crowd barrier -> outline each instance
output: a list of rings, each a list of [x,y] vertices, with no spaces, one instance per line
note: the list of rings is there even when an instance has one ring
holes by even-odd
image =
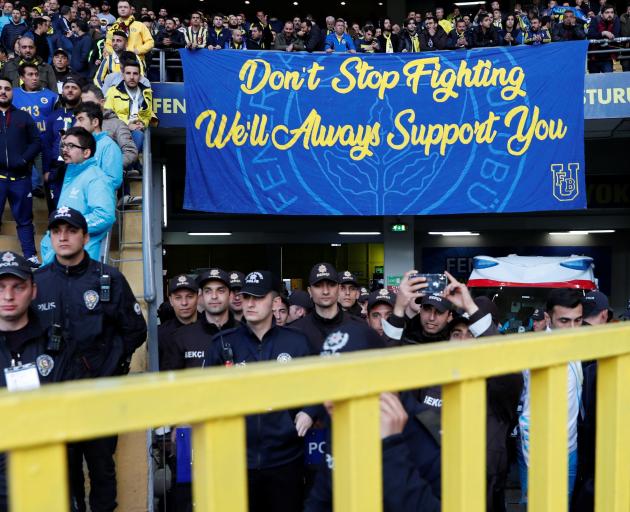
[[[151,82],[183,82],[183,70],[179,54],[179,50],[173,49],[159,49],[155,48],[147,57],[148,67],[148,75]],[[615,44],[621,44],[630,43],[630,37],[621,37],[611,40],[589,40],[590,43],[602,43],[601,48],[591,50],[587,53],[590,55],[606,53],[615,53],[617,56],[617,60],[623,60],[630,59],[630,47],[614,47]],[[443,50],[446,51],[455,51],[453,50]]]
[[[197,512],[245,512],[247,507],[245,415],[333,400],[334,509],[339,512],[381,511],[382,494],[379,419],[379,393],[443,384],[442,438],[442,510],[446,512],[481,512],[485,510],[485,472],[486,378],[531,368],[531,434],[529,508],[538,512],[557,512],[567,509],[567,361],[598,359],[596,490],[596,512],[627,512],[630,508],[630,438],[626,433],[630,418],[630,324],[558,332],[499,337],[467,343],[451,342],[349,354],[334,358],[306,358],[286,364],[266,363],[230,368],[197,369],[58,384],[27,392],[0,392],[0,417],[4,418],[0,450],[9,452],[9,484],[12,512],[68,511],[66,443],[165,425],[186,424],[193,425],[193,494]]]

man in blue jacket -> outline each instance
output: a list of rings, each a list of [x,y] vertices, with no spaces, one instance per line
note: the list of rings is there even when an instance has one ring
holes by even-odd
[[[251,415],[246,418],[248,476],[250,512],[299,512],[303,511],[304,487],[304,443],[302,438],[313,423],[313,419],[319,407],[315,406],[299,410],[280,410],[258,415]],[[245,366],[260,361],[275,361],[279,364],[290,364],[292,359],[309,355],[309,348],[306,336],[289,328],[275,325],[272,310],[274,285],[271,273],[267,271],[254,271],[247,275],[241,293],[243,300],[243,314],[247,323],[233,329],[220,332],[214,337],[209,355],[205,358],[208,365]]]
[[[40,135],[36,125],[28,113],[12,106],[13,94],[13,88],[9,80],[0,77],[0,211],[4,210],[5,203],[8,199],[17,228],[17,234],[25,257],[35,265],[39,264],[34,238],[31,173],[33,162],[41,149]]]
[[[213,19],[213,28],[208,31],[208,50],[222,49],[225,48],[226,44],[230,42],[231,38],[231,31],[223,27],[223,16],[220,14],[216,14]]]
[[[123,161],[122,152],[120,148],[113,139],[109,137],[108,132],[102,131],[103,113],[101,108],[98,104],[90,102],[82,103],[75,111],[75,125],[84,128],[93,135],[96,141],[96,150],[95,157],[98,167],[100,167],[109,179],[114,193],[120,188],[123,178]]]
[[[48,193],[48,207],[50,212],[56,209],[63,182],[63,177],[65,170],[65,165],[61,156],[60,146],[62,132],[72,127],[74,123],[74,109],[81,103],[81,95],[82,79],[75,75],[67,75],[63,83],[59,109],[55,109],[45,122],[46,130],[42,137],[42,165]]]
[[[28,28],[26,24],[22,19],[20,10],[18,8],[14,8],[11,14],[10,22],[3,27],[0,36],[0,43],[11,52],[17,39],[28,31]]]
[[[83,215],[87,222],[89,240],[85,246],[85,250],[93,260],[99,261],[100,255],[101,243],[115,221],[115,196],[108,178],[98,166],[94,157],[96,150],[96,142],[93,136],[83,128],[73,127],[66,131],[61,144],[62,156],[67,166],[61,193],[59,199],[59,204],[75,209]],[[42,240],[41,247],[43,263],[47,264],[54,260],[54,253],[51,243],[49,231]]]
[[[89,55],[92,48],[92,40],[87,23],[83,20],[76,20],[72,22],[72,29],[73,35],[71,39],[73,45],[70,64],[71,69],[77,74],[84,77],[89,76]]]

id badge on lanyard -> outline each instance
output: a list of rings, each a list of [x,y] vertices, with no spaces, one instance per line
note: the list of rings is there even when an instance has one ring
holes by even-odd
[[[37,368],[34,363],[29,363],[22,365],[14,366],[4,369],[5,379],[8,391],[25,391],[40,388],[40,382]]]

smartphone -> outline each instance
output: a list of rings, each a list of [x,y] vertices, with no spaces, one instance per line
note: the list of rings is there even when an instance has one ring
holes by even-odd
[[[448,284],[448,280],[445,274],[429,274],[419,273],[411,276],[410,279],[421,277],[426,279],[427,288],[423,289],[422,292],[427,295],[432,294],[439,294],[443,292]]]

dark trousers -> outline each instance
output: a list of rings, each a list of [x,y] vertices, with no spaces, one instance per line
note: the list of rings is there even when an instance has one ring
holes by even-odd
[[[599,61],[588,61],[588,72],[592,74],[595,73],[608,73],[613,72],[613,64],[612,60],[603,60]]]
[[[50,213],[56,209],[58,205],[59,196],[60,196],[65,175],[66,165],[62,162],[55,162],[54,166],[51,170],[49,176],[49,181],[45,184],[47,204],[49,212]]]
[[[34,238],[33,213],[33,206],[31,176],[29,176],[14,180],[6,178],[0,178],[0,212],[3,211],[7,199],[8,199],[12,214],[17,226],[17,235],[21,245],[24,257],[29,258],[37,254]]]
[[[291,463],[268,469],[258,469],[248,470],[249,512],[302,512],[304,504],[304,488],[305,484],[304,473],[304,463],[301,458]]]
[[[115,464],[113,458],[117,443],[117,436],[68,444],[69,458],[69,473],[73,512],[86,512],[85,495],[85,488],[83,470],[83,459],[84,457],[89,471],[90,485],[90,493],[89,500],[91,512],[113,512],[117,506],[116,499],[116,479]]]

